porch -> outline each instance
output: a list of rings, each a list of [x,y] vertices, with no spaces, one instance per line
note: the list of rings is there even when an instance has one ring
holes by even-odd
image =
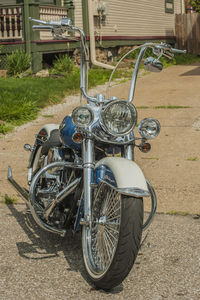
[[[13,1],[11,0],[9,5],[5,3],[9,1],[3,1],[3,4],[0,4],[0,46],[2,46],[0,58],[0,69],[6,69],[6,55],[18,49],[21,49],[32,55],[32,66],[33,72],[36,72],[42,68],[42,58],[44,54],[65,52],[78,46],[77,42],[66,40],[54,40],[50,32],[46,31],[32,31],[31,27],[33,23],[29,21],[29,17],[46,21],[49,20],[59,20],[65,17],[70,17],[73,21],[74,17],[74,10],[73,1],[65,0],[17,0]]]

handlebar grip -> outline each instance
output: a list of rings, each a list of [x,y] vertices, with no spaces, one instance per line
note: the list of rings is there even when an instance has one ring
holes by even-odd
[[[171,48],[171,52],[175,53],[184,54],[188,51],[185,50],[181,50],[173,48]]]
[[[53,26],[45,25],[33,25],[32,28],[34,30],[52,30],[54,27]]]

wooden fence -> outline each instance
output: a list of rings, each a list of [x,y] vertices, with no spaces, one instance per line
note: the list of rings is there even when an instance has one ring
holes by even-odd
[[[200,14],[198,13],[194,13],[190,14],[182,14],[184,15],[178,14],[176,16],[176,20],[175,25],[176,35],[177,47],[180,49],[185,49],[190,53],[192,53],[200,55]]]

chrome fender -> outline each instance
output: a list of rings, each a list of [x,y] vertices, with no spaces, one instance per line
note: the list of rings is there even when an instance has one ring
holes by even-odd
[[[122,194],[124,194],[136,197],[144,197],[150,196],[148,189],[147,183],[143,173],[139,166],[133,161],[118,157],[107,157],[102,159],[96,164],[95,169],[96,179],[96,183],[103,181],[111,185],[115,188]]]

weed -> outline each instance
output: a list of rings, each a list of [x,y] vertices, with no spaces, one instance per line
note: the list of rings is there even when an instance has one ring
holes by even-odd
[[[182,212],[178,211],[172,210],[166,213],[169,215],[177,215],[186,216],[190,214],[187,212]]]
[[[73,62],[69,56],[70,55],[65,54],[63,57],[63,55],[56,58],[56,59],[53,63],[53,68],[54,69],[50,70],[51,74],[58,74],[67,76],[72,73],[75,67]]]
[[[50,115],[46,114],[41,116],[45,117],[43,118],[51,118],[55,116],[53,115],[52,115],[48,114]]]
[[[13,51],[11,55],[7,55],[7,62],[8,70],[8,74],[16,76],[20,74],[29,68],[31,63],[31,56],[23,51],[21,50],[16,50],[14,53]]]
[[[181,109],[192,108],[189,106],[182,106],[172,105],[168,105],[166,106],[155,106],[152,108],[157,109]]]
[[[13,126],[8,124],[8,126],[6,123],[2,122],[1,124],[0,122],[0,134],[6,135],[7,133],[13,130]]]
[[[7,195],[5,195],[4,198],[4,202],[6,205],[13,204],[18,200],[14,199],[16,198],[10,197]]]
[[[185,160],[190,161],[197,161],[199,159],[196,157],[190,157],[192,158],[188,158]]]
[[[182,216],[186,216],[190,214],[187,212],[182,212],[180,213]]]

